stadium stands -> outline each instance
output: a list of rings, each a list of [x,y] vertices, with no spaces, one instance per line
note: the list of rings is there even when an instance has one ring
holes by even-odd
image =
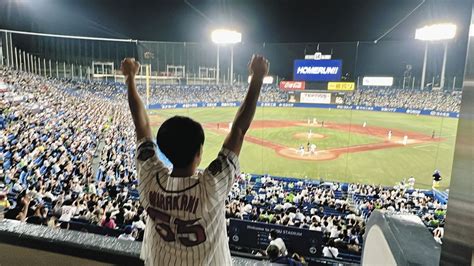
[[[4,187],[11,205],[6,214],[7,218],[25,220],[50,226],[119,237],[127,227],[133,228],[133,238],[142,240],[146,214],[139,204],[134,160],[135,150],[134,132],[125,103],[125,89],[120,85],[111,83],[85,82],[49,79],[8,69],[2,69],[0,79],[11,86],[2,95],[2,104],[0,146],[0,162],[2,166],[0,183]],[[394,212],[417,214],[432,232],[443,226],[446,209],[446,197],[440,198],[439,193],[410,189],[403,184],[395,187],[384,187],[360,184],[347,184],[265,176],[242,175],[233,186],[226,205],[226,218],[295,227],[322,232],[324,245],[333,240],[341,258],[355,261],[359,258],[366,220],[374,209],[383,209]],[[374,90],[370,88],[365,88],[346,95],[345,103],[358,105],[433,109],[441,111],[459,111],[460,95],[456,93],[399,90],[395,89]],[[187,86],[162,86],[154,87],[152,102],[167,103],[203,101],[210,102],[223,101],[236,101],[243,98],[245,87]],[[285,102],[288,96],[274,87],[266,86],[261,97],[264,101]],[[107,213],[116,225],[111,228],[104,224]],[[41,219],[29,219],[36,216]]]
[[[436,91],[427,89],[423,90],[415,89],[404,89],[382,88],[377,88],[362,86],[355,92],[347,94],[344,100],[344,104],[349,105],[357,105],[375,107],[404,108],[424,110],[424,109],[445,112],[459,112],[459,109],[461,101],[461,91]]]

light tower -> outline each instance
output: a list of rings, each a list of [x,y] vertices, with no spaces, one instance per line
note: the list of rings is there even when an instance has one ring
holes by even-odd
[[[223,45],[230,44],[231,52],[231,60],[230,79],[231,85],[233,82],[233,50],[234,44],[240,43],[242,38],[242,34],[239,32],[231,30],[223,29],[218,29],[213,31],[211,35],[211,39],[217,46],[217,52],[216,75],[216,83],[219,84],[220,67],[219,66],[219,51],[220,45]]]

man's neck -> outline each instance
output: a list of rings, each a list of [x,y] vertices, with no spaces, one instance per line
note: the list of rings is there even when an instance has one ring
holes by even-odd
[[[173,170],[171,174],[171,177],[186,177],[193,176],[195,171],[192,168],[188,167],[186,168],[173,168]]]

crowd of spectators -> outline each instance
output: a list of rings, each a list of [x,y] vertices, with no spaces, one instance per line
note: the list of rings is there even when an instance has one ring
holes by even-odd
[[[343,95],[343,104],[348,105],[356,105],[372,107],[402,108],[424,110],[432,110],[442,112],[459,112],[462,94],[461,91],[450,91],[426,89],[425,90],[413,89],[403,89],[379,87],[372,87],[362,86],[353,92],[345,92]],[[151,85],[149,104],[159,104],[193,103],[204,102],[208,103],[223,102],[238,102],[242,100],[246,93],[247,87],[243,85],[222,85],[218,86],[214,85]],[[123,84],[115,83],[99,83],[101,82],[90,83],[76,82],[72,82],[77,88],[89,90],[94,93],[105,97],[119,99],[125,99],[126,95],[126,89]],[[288,92],[281,90],[273,85],[263,85],[262,92],[259,100],[265,102],[288,102],[289,98]],[[139,83],[138,88],[141,95],[146,96],[145,86]]]
[[[425,110],[433,110],[443,112],[459,112],[462,95],[460,91],[427,90],[407,89],[385,88],[361,87],[355,91],[344,94],[343,102],[347,105],[357,105],[375,107],[402,108]],[[241,85],[232,86],[224,85],[220,86],[210,85],[196,85],[192,86],[178,85],[157,85],[152,88],[150,103],[160,103],[165,104],[206,102],[210,103],[219,102],[237,102],[242,100],[246,93],[246,87]],[[259,100],[266,102],[287,102],[289,98],[288,93],[283,91],[272,85],[264,85],[262,89],[262,93]],[[139,86],[143,92],[144,94],[144,86]]]
[[[425,89],[426,90],[407,89],[381,88],[377,87],[361,87],[352,93],[346,94],[344,98],[344,104],[349,105],[357,105],[375,107],[402,108],[426,110],[432,110],[444,112],[459,112],[462,95],[460,91],[449,91]]]
[[[72,83],[68,81],[49,79],[3,68],[0,78],[9,85],[8,91],[2,94],[1,109],[0,162],[2,166],[0,173],[2,190],[6,190],[9,196],[14,198],[4,217],[55,227],[61,226],[67,228],[77,222],[81,222],[112,229],[119,229],[125,232],[132,229],[134,237],[139,238],[144,228],[145,215],[138,202],[137,183],[133,160],[135,147],[134,134],[127,107],[124,103],[118,104],[118,100],[105,97],[114,87],[92,83]]]
[[[436,240],[441,243],[446,205],[437,201],[429,191],[416,190],[405,184],[390,187],[356,184],[342,184],[330,182],[307,181],[292,179],[276,179],[269,176],[265,176],[260,178],[242,174],[232,188],[226,207],[226,214],[227,218],[241,219],[300,228],[322,232],[327,257],[338,257],[338,254],[360,254],[363,234],[365,233],[365,222],[373,210],[379,209],[394,213],[418,215],[429,229],[433,232]]]
[[[104,229],[102,233],[130,240],[142,240],[146,214],[138,202],[137,181],[134,163],[135,135],[126,102],[126,92],[123,86],[112,83],[89,82],[49,79],[0,67],[0,80],[9,85],[8,90],[1,93],[0,139],[0,207],[6,209],[5,217],[36,224],[89,231],[96,231],[91,227]],[[389,211],[418,214],[441,242],[445,206],[437,202],[433,197],[416,190],[409,190],[405,187],[387,188],[370,185],[349,184],[345,187],[337,183],[321,183],[301,181],[285,181],[267,177],[256,179],[243,175],[235,182],[226,205],[226,217],[296,227],[323,232],[327,250],[336,257],[339,252],[359,253],[365,228],[365,220],[374,209],[385,209]],[[364,89],[354,93],[347,101],[352,104],[406,107],[409,99],[413,99],[413,108],[433,108],[446,111],[454,111],[458,104],[458,96],[439,92],[418,92],[420,96],[402,90],[395,92]],[[163,86],[153,88],[153,100],[160,103],[234,101],[241,100],[245,92],[244,87],[182,86]],[[266,86],[262,95],[264,101],[286,101],[286,94],[271,86]],[[380,93],[390,95],[395,97],[382,97]],[[11,201],[6,200],[5,193]]]
[[[219,86],[213,85],[175,86],[177,85],[160,85],[154,87],[151,94],[152,96],[152,103],[161,103],[165,104],[176,103],[187,103],[206,102],[210,103],[219,102],[241,102],[247,92],[247,87],[243,85],[238,85],[234,86],[226,85]],[[260,101],[269,102],[288,102],[288,94],[272,85],[264,85],[262,88]]]

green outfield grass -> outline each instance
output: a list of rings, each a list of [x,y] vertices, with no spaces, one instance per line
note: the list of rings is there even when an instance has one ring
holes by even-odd
[[[317,127],[319,128],[311,128],[313,134],[314,133],[321,134],[327,137],[320,139],[313,139],[308,141],[311,143],[316,143],[319,150],[323,149],[338,148],[350,143],[350,145],[360,145],[381,142],[382,139],[366,135],[347,132]],[[301,133],[308,134],[310,127],[298,126],[297,127],[283,128],[275,128],[253,129],[249,131],[249,135],[260,138],[269,140],[289,147],[296,148],[300,147],[300,145],[304,145],[306,149],[306,146],[308,139],[293,138],[294,134]]]
[[[422,188],[427,188],[431,186],[431,175],[435,169],[439,169],[443,175],[442,188],[449,185],[458,119],[379,112],[307,108],[257,108],[255,120],[280,120],[305,122],[309,118],[328,122],[361,125],[366,121],[368,125],[421,133],[431,136],[434,129],[436,136],[441,136],[444,140],[440,142],[425,143],[403,147],[369,151],[342,155],[335,160],[323,161],[303,161],[285,158],[278,155],[274,150],[251,143],[245,143],[240,158],[242,171],[260,174],[268,173],[275,176],[296,177],[375,184],[392,185],[399,181],[412,175],[417,179],[416,186]],[[231,122],[238,108],[198,108],[196,109],[157,110],[151,111],[152,119],[165,118],[175,115],[183,115],[188,116],[202,123],[217,122]],[[382,141],[376,137],[327,129],[317,129],[316,133],[327,135],[327,138],[314,140],[319,149],[342,147],[363,144],[374,143]],[[298,127],[255,129],[250,130],[249,135],[292,147],[297,147],[306,142],[292,138],[294,133],[308,132],[307,127]],[[216,156],[223,142],[225,136],[210,130],[206,130],[206,141],[204,149],[204,155],[201,167],[206,167]]]

